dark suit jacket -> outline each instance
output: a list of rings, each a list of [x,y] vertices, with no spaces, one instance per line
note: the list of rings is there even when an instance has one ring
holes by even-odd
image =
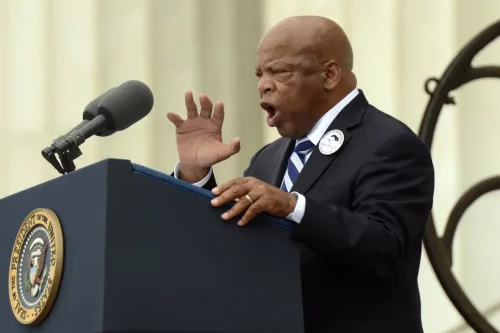
[[[424,229],[433,203],[434,172],[430,154],[419,138],[404,124],[370,105],[361,90],[331,124],[328,130],[341,129],[345,137],[342,147],[332,155],[321,155],[317,145],[292,188],[306,197],[305,215],[293,234],[300,248],[304,312],[306,332],[407,333],[422,332],[419,291],[417,283]],[[254,155],[244,175],[252,176],[279,187],[295,141],[285,138],[281,138],[263,148]],[[209,190],[216,185],[213,177],[205,187]]]

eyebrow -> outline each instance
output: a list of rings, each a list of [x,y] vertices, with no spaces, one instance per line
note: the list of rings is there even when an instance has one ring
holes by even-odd
[[[275,60],[277,61],[273,61],[267,64],[267,67],[273,67],[279,65],[289,66],[293,66],[294,64],[292,62],[288,62],[283,60]]]
[[[294,66],[294,64],[292,63],[281,60],[276,60],[268,63],[263,67],[268,68],[270,68],[276,66]],[[255,71],[257,72],[262,71],[262,68],[258,65],[255,66]]]

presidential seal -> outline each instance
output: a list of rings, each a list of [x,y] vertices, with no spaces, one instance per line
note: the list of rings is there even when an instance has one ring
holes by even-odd
[[[27,325],[35,325],[40,323],[49,313],[57,295],[61,277],[64,251],[63,244],[63,236],[60,221],[53,211],[46,209],[36,209],[29,214],[22,224],[16,237],[10,261],[9,280],[9,292],[11,308],[17,320],[21,323]]]

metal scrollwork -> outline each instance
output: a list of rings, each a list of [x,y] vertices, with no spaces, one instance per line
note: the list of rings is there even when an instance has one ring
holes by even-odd
[[[443,237],[438,237],[432,212],[430,216],[424,238],[424,245],[433,268],[441,285],[453,304],[467,322],[477,333],[499,333],[473,304],[466,295],[452,272],[452,247],[454,236],[460,219],[470,205],[481,196],[489,192],[500,189],[500,177],[493,177],[484,180],[473,186],[461,196],[450,214]],[[485,78],[500,78],[500,66],[494,66],[472,67],[472,60],[480,51],[500,35],[500,20],[483,30],[464,46],[449,65],[440,79],[431,78],[426,81],[424,89],[430,96],[419,130],[419,136],[430,150],[437,123],[442,107],[446,104],[455,104],[455,100],[449,94],[460,87],[474,80]],[[430,90],[430,83],[434,83],[434,90]]]

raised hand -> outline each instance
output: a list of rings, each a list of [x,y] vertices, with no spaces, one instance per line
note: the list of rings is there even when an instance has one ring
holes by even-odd
[[[185,101],[187,112],[187,119],[183,119],[178,114],[172,113],[167,114],[168,119],[173,123],[176,128],[176,138],[180,164],[180,175],[181,179],[193,183],[198,181],[205,177],[213,165],[226,159],[240,151],[240,138],[234,138],[230,143],[222,143],[222,128],[224,117],[224,106],[222,102],[218,101],[214,106],[208,97],[204,94],[200,94],[200,110],[199,115],[197,106],[194,101],[192,92],[189,89],[185,94]]]

